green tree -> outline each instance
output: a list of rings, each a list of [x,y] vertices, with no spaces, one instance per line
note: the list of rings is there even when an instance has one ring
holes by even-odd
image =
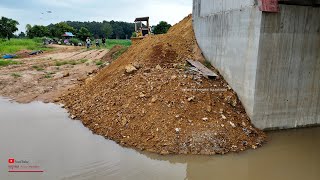
[[[122,26],[118,23],[114,23],[112,26],[113,28],[113,32],[111,36],[112,36],[112,38],[116,39],[120,39],[120,38],[124,39],[125,38],[125,34]]]
[[[106,35],[104,36],[108,37],[112,34],[113,30],[113,29],[110,23],[104,23],[101,28],[101,31]]]
[[[152,33],[157,34],[163,34],[167,33],[171,26],[171,25],[164,21],[161,21],[159,24],[154,27],[154,32]]]
[[[38,37],[42,37],[49,36],[50,35],[48,27],[39,25],[36,25],[30,28],[29,26],[27,29],[27,36],[30,38]]]
[[[48,30],[50,31],[52,36],[57,37],[61,37],[61,35],[62,35],[66,32],[70,32],[75,33],[75,29],[69,25],[65,22],[61,22],[57,24],[56,24],[50,28],[52,29]]]
[[[20,32],[18,36],[20,38],[25,38],[26,36],[24,32]]]
[[[29,32],[32,28],[33,27],[29,24],[27,24],[25,28],[26,30],[26,34],[30,33]]]
[[[78,38],[83,41],[85,41],[87,37],[91,37],[91,34],[87,28],[83,27],[82,26],[77,34]]]
[[[3,17],[1,17],[0,22],[0,37],[3,38],[8,38],[10,40],[11,37],[13,37],[13,33],[17,31],[18,31],[17,25],[18,27],[19,23],[17,21],[9,18]]]

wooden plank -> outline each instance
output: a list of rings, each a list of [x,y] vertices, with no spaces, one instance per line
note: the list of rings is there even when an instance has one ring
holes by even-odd
[[[207,77],[214,78],[218,77],[218,75],[206,67],[198,61],[191,60],[187,60],[188,64],[189,63],[200,71],[203,75]]]

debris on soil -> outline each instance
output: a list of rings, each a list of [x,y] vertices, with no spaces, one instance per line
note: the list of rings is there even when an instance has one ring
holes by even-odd
[[[30,55],[34,55],[43,54],[43,51],[41,50],[37,50],[36,51],[32,51],[32,52],[28,54]]]
[[[16,57],[17,57],[17,55],[11,54],[5,54],[7,55],[3,55],[2,58],[5,59],[12,59]]]
[[[138,70],[132,65],[127,65],[125,68],[126,73],[130,73],[129,74],[134,72]]]
[[[115,61],[100,71],[95,77],[88,79],[82,84],[72,89],[61,97],[61,101],[73,116],[80,120],[95,133],[115,141],[124,146],[135,147],[141,150],[163,154],[224,154],[230,152],[239,152],[247,149],[259,147],[265,142],[266,134],[252,125],[241,103],[234,92],[223,78],[213,80],[207,79],[199,74],[189,73],[185,63],[188,58],[204,62],[204,59],[196,42],[192,26],[192,17],[190,15],[171,28],[167,34],[147,37],[131,47]]]
[[[204,76],[208,78],[218,78],[218,75],[211,70],[206,67],[198,61],[191,60],[187,60],[188,63],[193,66],[193,69],[196,69],[194,71],[198,72]]]

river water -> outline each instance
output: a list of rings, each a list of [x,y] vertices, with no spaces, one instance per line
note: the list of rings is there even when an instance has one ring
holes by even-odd
[[[320,128],[310,128],[268,133],[269,141],[265,146],[257,150],[250,150],[243,153],[220,156],[163,156],[138,151],[121,147],[112,141],[106,140],[102,137],[94,135],[78,121],[70,120],[66,111],[59,106],[52,104],[45,104],[38,102],[25,105],[11,102],[5,99],[0,99],[0,180],[58,180],[62,179],[69,180],[113,180],[122,179],[139,180],[144,179],[148,180],[157,179],[169,180],[173,179],[226,180],[315,180],[320,180]],[[37,172],[8,172],[13,170],[39,171]],[[9,163],[7,159],[15,159],[14,164]]]

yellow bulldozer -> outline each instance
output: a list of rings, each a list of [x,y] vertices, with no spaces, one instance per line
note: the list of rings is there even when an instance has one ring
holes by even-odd
[[[132,39],[131,37],[132,43],[137,43],[135,42],[139,41],[145,37],[149,35],[151,35],[151,33],[149,21],[149,17],[138,17],[140,18],[136,18],[134,22],[135,24],[135,31],[136,37],[132,37]]]

